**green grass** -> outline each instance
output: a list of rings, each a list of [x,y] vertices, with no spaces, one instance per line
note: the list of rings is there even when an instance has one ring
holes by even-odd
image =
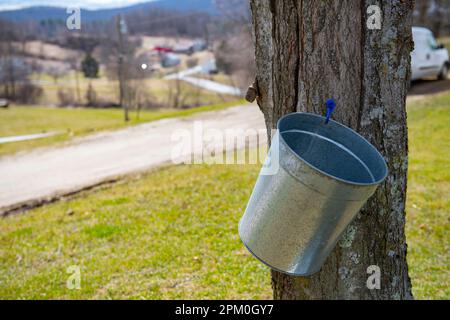
[[[119,109],[90,109],[82,108],[70,109],[35,107],[12,107],[8,109],[0,109],[0,137],[56,131],[62,133],[55,136],[41,139],[19,142],[0,144],[0,156],[36,147],[45,146],[59,142],[67,141],[75,136],[80,136],[98,131],[116,129],[127,126],[147,122],[173,117],[186,116],[199,112],[218,110],[245,102],[240,100],[189,109],[164,109],[149,111],[142,111],[138,120],[134,112],[130,113],[131,121],[125,123],[123,119],[123,111]]]
[[[247,298],[271,298],[269,270],[249,255],[238,238],[237,227],[259,170],[258,166],[218,166],[197,165],[169,167],[125,180],[117,184],[80,194],[72,200],[62,201],[22,214],[0,220],[0,298],[36,298],[40,299],[83,298],[183,299],[208,298],[236,299]],[[407,208],[407,221],[408,259],[415,298],[450,299],[449,266],[449,170],[448,163],[449,149],[450,93],[429,99],[417,101],[407,109],[410,133],[410,165]],[[66,271],[72,264],[81,268],[81,290],[68,290],[65,283],[70,275]]]
[[[438,39],[438,43],[440,43],[444,44],[444,45],[450,52],[450,37],[443,37]]]
[[[0,220],[0,298],[32,298],[41,299],[79,298],[118,299],[122,298],[175,299],[213,299],[270,298],[271,294],[269,273],[267,268],[252,258],[242,246],[237,233],[237,225],[258,172],[258,167],[234,166],[230,168],[223,166],[176,166],[145,175],[140,179],[133,179],[118,184],[111,188],[105,188],[88,193],[73,200],[60,202],[20,215]],[[81,272],[81,290],[66,289],[67,268],[72,265],[80,266]]]
[[[449,222],[450,204],[449,198],[450,190],[450,139],[450,92],[431,99],[420,100],[408,109],[408,118],[410,146],[409,174],[407,200],[407,227],[408,257],[410,272],[413,284],[413,292],[417,298],[450,299],[450,226]]]

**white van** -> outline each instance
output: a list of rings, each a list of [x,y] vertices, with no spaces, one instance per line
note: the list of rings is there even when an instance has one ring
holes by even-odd
[[[442,45],[438,44],[432,32],[428,29],[420,27],[413,27],[412,29],[414,45],[414,50],[411,54],[411,72],[412,70],[411,80],[414,80],[431,77],[436,77],[441,80],[444,80],[448,78],[448,74],[449,64],[450,64],[448,50]]]

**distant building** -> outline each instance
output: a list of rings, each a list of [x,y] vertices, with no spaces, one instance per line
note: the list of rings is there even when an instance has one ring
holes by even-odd
[[[173,47],[173,52],[180,54],[185,54],[190,55],[194,53],[194,45],[191,43],[185,44],[187,43],[182,43],[184,44],[178,44]]]
[[[171,53],[166,53],[168,54],[164,54],[162,57],[161,63],[164,68],[173,67],[179,65],[181,62],[180,58],[175,54]]]
[[[206,41],[202,40],[198,40],[194,42],[192,46],[193,47],[193,51],[196,52],[203,51],[207,49],[207,45]]]
[[[207,45],[205,41],[203,40],[195,40],[197,41],[189,42],[185,42],[179,43],[173,47],[173,52],[180,54],[185,54],[190,55],[196,52],[202,51],[206,49],[207,49]]]
[[[216,74],[218,73],[217,64],[216,66],[216,61],[213,59],[209,61],[202,65],[202,72],[206,74]]]

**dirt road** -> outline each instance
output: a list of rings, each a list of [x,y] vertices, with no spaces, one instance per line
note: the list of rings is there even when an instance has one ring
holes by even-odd
[[[204,129],[212,128],[222,130],[236,128],[245,130],[250,128],[261,130],[265,128],[263,116],[256,106],[238,106],[224,110],[199,114],[186,118],[179,118],[157,121],[117,131],[102,133],[75,140],[63,148],[46,148],[15,156],[0,158],[0,215],[6,212],[37,203],[44,203],[51,200],[127,174],[171,163],[171,154],[177,142],[171,139],[175,129],[184,129],[193,132],[195,121],[202,121]],[[422,81],[415,82],[409,94],[408,101],[422,98],[431,92],[438,93],[450,89],[450,80],[438,82]],[[199,154],[202,150],[197,147],[193,150],[195,154]]]
[[[234,95],[242,98],[243,94],[239,88],[234,87],[209,80],[193,77],[190,76],[200,73],[208,74],[212,64],[215,66],[215,60],[210,60],[201,65],[169,75],[164,78],[166,80],[170,80],[179,79],[186,82],[191,84],[191,85],[199,87],[203,89],[221,94]]]
[[[444,80],[439,81],[433,80],[419,80],[413,81],[409,93],[408,91],[408,96],[410,97],[428,95],[436,94],[442,92],[450,90],[450,79]]]
[[[173,140],[172,134],[178,129],[193,132],[195,123],[201,121],[204,131],[211,128],[220,130],[233,129],[254,129],[261,130],[265,128],[263,116],[256,106],[245,106],[234,107],[219,111],[202,113],[190,117],[161,120],[117,131],[101,133],[76,140],[64,147],[40,149],[24,154],[0,158],[0,214],[32,204],[45,202],[127,174],[171,163],[172,155],[175,146],[180,144],[179,140]],[[193,149],[195,155],[201,153],[202,147],[197,145]]]

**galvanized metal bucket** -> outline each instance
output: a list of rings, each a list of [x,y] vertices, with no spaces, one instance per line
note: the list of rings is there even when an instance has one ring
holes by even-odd
[[[239,225],[239,234],[244,244],[253,255],[271,268],[288,274],[302,276],[311,275],[319,270],[345,230],[367,200],[386,177],[388,172],[386,164],[381,154],[368,141],[351,129],[332,120],[325,125],[325,118],[318,115],[306,113],[292,113],[280,118],[269,154],[277,153],[279,164],[277,172],[273,174],[260,174],[244,214]]]

